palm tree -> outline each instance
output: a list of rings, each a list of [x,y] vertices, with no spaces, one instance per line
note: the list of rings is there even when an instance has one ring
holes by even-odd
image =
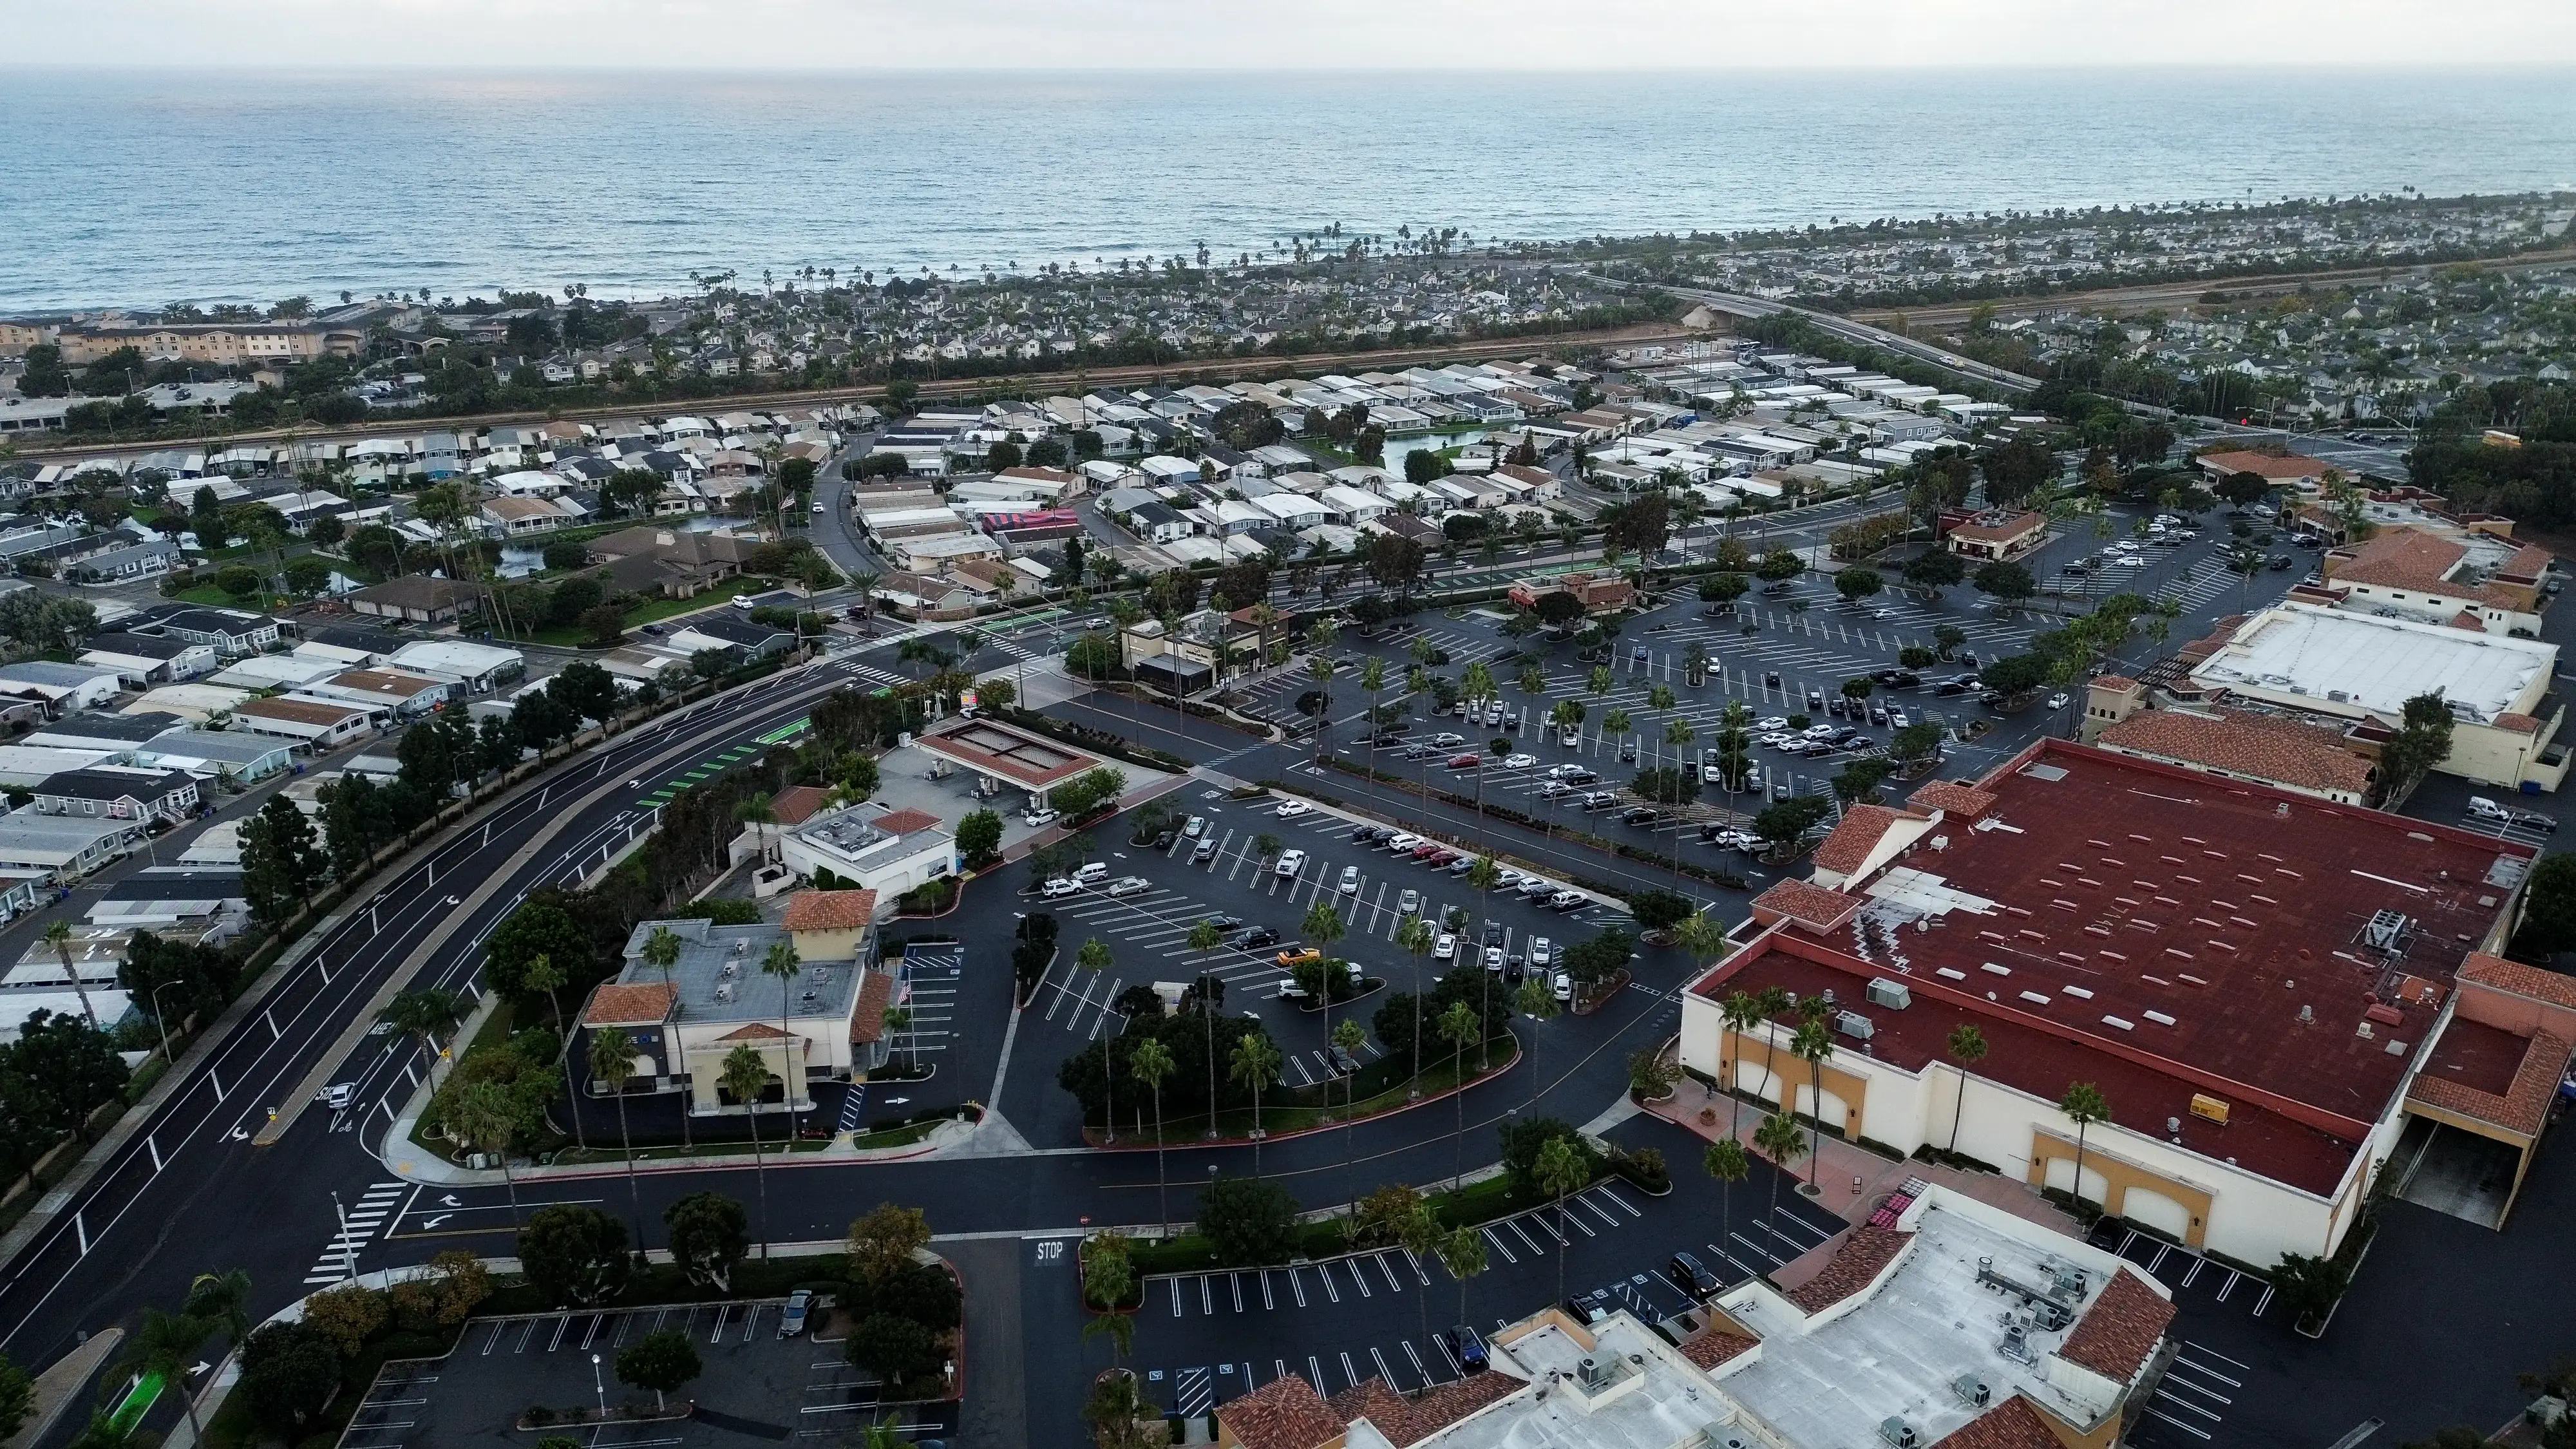
[[[902,1034],[904,1048],[899,1054],[907,1071],[914,1065],[913,1042],[908,1034],[913,1022],[913,1015],[910,1007],[890,1007],[883,1015],[883,1032],[890,1039]]]
[[[442,1034],[456,1025],[465,1015],[464,1000],[458,993],[433,987],[399,993],[378,1015],[378,1019],[399,1032],[418,1037],[434,1056],[439,1049]]]
[[[1721,1217],[1721,1241],[1731,1240],[1731,1189],[1733,1185],[1746,1179],[1749,1174],[1749,1158],[1742,1144],[1731,1137],[1711,1144],[1703,1153],[1703,1166],[1707,1173],[1721,1183],[1722,1194]]]
[[[70,945],[73,933],[68,923],[58,919],[47,926],[42,937],[54,950],[81,1003],[83,1012],[91,1029],[95,1031],[99,1029],[97,1016],[82,981],[71,960]]]
[[[1325,1032],[1329,1038],[1332,1023],[1331,1000],[1338,976],[1346,977],[1346,967],[1329,953],[1347,931],[1339,910],[1328,900],[1319,896],[1311,905],[1301,925],[1301,937],[1317,951],[1323,953],[1322,980],[1317,996]]]
[[[1461,1000],[1452,1003],[1435,1023],[1438,1034],[1453,1046],[1453,1077],[1452,1090],[1456,1119],[1453,1137],[1453,1185],[1463,1177],[1463,1048],[1472,1039],[1482,1039],[1484,1022]]]
[[[1814,1174],[1820,1169],[1821,1097],[1821,1064],[1833,1051],[1830,1033],[1821,1020],[1809,1020],[1801,1025],[1793,1036],[1792,1053],[1808,1063],[1811,1069],[1810,1118],[1813,1135],[1810,1150],[1816,1159],[1811,1164],[1810,1193],[1818,1190]]]
[[[780,940],[767,949],[761,964],[761,973],[781,982],[781,1014],[780,1029],[782,1098],[792,1127],[796,1102],[805,1074],[797,1069],[794,1054],[796,1039],[789,1031],[790,1009],[789,994],[802,966],[801,957],[791,940]]]
[[[1754,1147],[1771,1160],[1777,1170],[1772,1177],[1771,1209],[1775,1214],[1778,1206],[1777,1191],[1781,1175],[1792,1175],[1794,1161],[1807,1152],[1807,1142],[1793,1116],[1785,1112],[1775,1112],[1765,1117],[1754,1133]]]
[[[2110,1109],[2105,1098],[2096,1085],[2088,1082],[2074,1082],[2069,1085],[2059,1102],[2059,1110],[2078,1126],[2078,1148],[2070,1196],[2079,1209],[2082,1205],[2082,1175],[2087,1133],[2091,1124],[2110,1119]]]
[[[1490,892],[1500,881],[1501,869],[1497,861],[1489,854],[1478,855],[1466,876],[1467,883],[1479,893],[1479,915],[1489,919]],[[1496,972],[1485,971],[1479,1009],[1481,1013],[1490,1013],[1491,982]],[[1490,1067],[1489,1053],[1485,1044],[1480,1041],[1480,1072]]]
[[[1420,987],[1420,964],[1436,947],[1436,931],[1429,921],[1417,916],[1404,921],[1397,929],[1394,943],[1416,958],[1416,990],[1410,993],[1413,1013],[1413,1047],[1408,1101],[1418,1100],[1419,1096],[1422,991]]]
[[[1229,1078],[1251,1090],[1253,1105],[1253,1140],[1255,1148],[1255,1177],[1261,1176],[1261,1115],[1262,1095],[1267,1086],[1276,1081],[1283,1063],[1279,1049],[1259,1031],[1246,1031],[1239,1039],[1229,1057]]]
[[[1548,983],[1541,975],[1534,974],[1523,982],[1514,994],[1511,1005],[1535,1023],[1542,1023],[1558,1015],[1558,1008]],[[1530,1051],[1530,1091],[1528,1101],[1533,1110],[1541,1088],[1536,1062],[1537,1031],[1533,1028]]]
[[[1449,1231],[1439,1242],[1437,1252],[1443,1266],[1460,1285],[1460,1322],[1467,1322],[1467,1282],[1487,1269],[1489,1260],[1481,1231],[1473,1225],[1461,1225]]]
[[[1961,1065],[1962,1069],[1954,1105],[1954,1125],[1947,1151],[1955,1154],[1963,1110],[1968,1068],[1985,1057],[1989,1049],[1978,1027],[1972,1023],[1962,1023],[1949,1034],[1946,1045],[1947,1054]]]
[[[1564,1262],[1569,1239],[1565,1229],[1565,1199],[1568,1194],[1585,1186],[1590,1181],[1590,1174],[1581,1154],[1569,1137],[1560,1135],[1550,1137],[1540,1147],[1534,1163],[1533,1176],[1537,1185],[1555,1199],[1558,1221],[1555,1235],[1559,1240],[1557,1296],[1562,1301],[1564,1284]]]
[[[1334,1026],[1329,1037],[1330,1043],[1351,1057],[1356,1064],[1357,1054],[1366,1043],[1366,1032],[1355,1019],[1346,1018]],[[1355,1068],[1345,1079],[1345,1138],[1347,1159],[1352,1118],[1355,1108],[1355,1095],[1358,1073]]]
[[[1175,1062],[1168,1049],[1160,1040],[1149,1036],[1131,1052],[1130,1069],[1132,1075],[1147,1086],[1152,1095],[1156,1121],[1158,1208],[1161,1225],[1167,1234],[1169,1224],[1163,1124],[1159,1093],[1162,1082],[1175,1068]]]
[[[1633,724],[1629,711],[1622,707],[1613,707],[1606,712],[1603,721],[1603,732],[1605,737],[1611,735],[1626,736],[1631,733]]]
[[[145,1308],[140,1325],[110,1378],[120,1380],[130,1376],[157,1376],[180,1397],[195,1442],[204,1443],[195,1400],[187,1382],[191,1361],[214,1326],[202,1319]]]
[[[1372,778],[1374,778],[1374,756],[1379,725],[1377,713],[1379,696],[1386,685],[1386,667],[1383,658],[1372,655],[1364,663],[1360,678],[1360,686],[1369,699],[1368,761]]]
[[[761,1209],[760,1253],[765,1262],[768,1257],[769,1220],[767,1216],[765,1189],[765,1160],[757,1122],[757,1107],[771,1074],[767,1063],[760,1053],[747,1042],[733,1047],[723,1060],[719,1080],[723,1089],[744,1105],[755,1153],[755,1166]]]
[[[592,1079],[606,1085],[617,1105],[622,1155],[630,1184],[630,1204],[639,1251],[643,1245],[640,1211],[640,1191],[636,1177],[623,1089],[635,1074],[633,1060],[637,1044],[625,1028],[609,1027],[593,1031],[588,1050],[588,1066]]]
[[[681,953],[682,939],[666,927],[656,925],[647,938],[640,953],[644,962],[660,970],[670,1002],[676,1002],[677,994],[673,979],[673,971]],[[690,1113],[684,1101],[681,1113],[684,1151],[691,1145]]]
[[[1764,1020],[1756,998],[1739,989],[1729,994],[1721,1003],[1721,1013],[1728,1037],[1736,1045],[1732,1060],[1722,1052],[1719,1070],[1720,1087],[1730,1098],[1728,1138],[1732,1140],[1738,1136],[1741,1100],[1737,1093],[1743,1040]]]
[[[1102,1061],[1104,1088],[1104,1136],[1106,1142],[1115,1143],[1114,1082],[1115,1071],[1114,1049],[1121,1032],[1118,1028],[1103,1028]],[[1104,973],[1114,961],[1111,949],[1097,937],[1087,938],[1077,953],[1077,965],[1096,974]],[[1105,1007],[1103,1021],[1107,1019]]]
[[[758,859],[765,864],[767,859],[766,827],[777,820],[771,798],[767,793],[757,793],[737,803],[733,808],[732,817],[735,822],[754,824]]]
[[[229,1348],[236,1349],[246,1340],[251,1328],[247,1305],[252,1282],[246,1272],[238,1268],[219,1273],[199,1274],[192,1282],[181,1309],[187,1316],[208,1321],[225,1330]]]
[[[520,1125],[519,1110],[504,1086],[495,1080],[467,1084],[450,1111],[448,1124],[451,1132],[460,1133],[469,1145],[489,1150],[499,1157],[510,1205],[512,1232],[516,1232],[519,1222],[514,1178],[510,1169],[509,1146]]]
[[[1443,1231],[1436,1213],[1427,1202],[1417,1200],[1409,1211],[1400,1216],[1392,1225],[1395,1238],[1415,1260],[1438,1251]],[[1419,1295],[1424,1336],[1428,1338],[1428,1292]]]

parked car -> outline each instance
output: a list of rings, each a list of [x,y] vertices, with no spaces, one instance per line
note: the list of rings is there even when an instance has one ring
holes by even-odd
[[[1451,732],[1443,732],[1432,737],[1429,743],[1434,749],[1444,749],[1455,748],[1465,743],[1464,736]]]
[[[1396,832],[1387,835],[1382,842],[1384,848],[1391,852],[1408,852],[1423,842],[1420,836],[1404,832]]]
[[[1561,971],[1554,974],[1551,986],[1551,993],[1554,999],[1560,1003],[1570,1003],[1573,997],[1573,982],[1569,973]]]
[[[1205,832],[1207,825],[1205,817],[1194,815],[1187,817],[1183,827],[1182,833],[1186,838],[1197,839]]]
[[[777,1332],[779,1339],[801,1336],[805,1332],[814,1299],[812,1291],[800,1289],[790,1294],[783,1308]],[[814,509],[819,513],[824,505],[818,503]]]
[[[1461,1324],[1442,1331],[1438,1336],[1440,1342],[1453,1360],[1461,1374],[1473,1374],[1485,1371],[1489,1365],[1488,1351],[1477,1330],[1470,1326]]]
[[[1087,886],[1105,880],[1109,873],[1109,867],[1104,862],[1087,862],[1074,872],[1073,878],[1076,882]]]
[[[1069,878],[1057,877],[1046,880],[1041,889],[1042,899],[1055,900],[1079,894],[1082,888],[1078,883]]]
[[[1582,893],[1571,889],[1562,889],[1555,892],[1547,898],[1546,904],[1551,908],[1561,912],[1568,912],[1579,909],[1589,903],[1589,898]]]
[[[1559,741],[1561,747],[1576,748],[1581,746],[1581,731],[1579,726],[1568,726],[1560,730]]]
[[[1448,961],[1454,959],[1457,951],[1458,941],[1454,933],[1442,932],[1436,937],[1432,954],[1435,960]]]
[[[1129,874],[1108,885],[1107,894],[1114,898],[1122,898],[1143,893],[1151,888],[1151,883],[1143,877]]]
[[[1541,936],[1531,938],[1529,945],[1529,957],[1533,965],[1543,968],[1550,964],[1552,944],[1549,938]]]
[[[1412,915],[1418,912],[1420,905],[1420,896],[1417,890],[1409,888],[1403,891],[1399,899],[1398,908],[1400,915]]]
[[[1579,799],[1580,807],[1587,811],[1597,811],[1617,805],[1619,798],[1615,791],[1592,791],[1584,793]]]
[[[1483,965],[1485,970],[1492,973],[1499,973],[1503,970],[1505,962],[1505,954],[1501,946],[1486,946],[1483,950]]]
[[[1450,758],[1446,763],[1445,768],[1455,771],[1460,770],[1473,770],[1480,767],[1484,757],[1473,753],[1461,753]]]
[[[1274,927],[1263,925],[1255,925],[1243,929],[1228,939],[1228,944],[1239,950],[1253,950],[1277,944],[1281,938],[1280,932]]]
[[[1523,753],[1515,753],[1507,756],[1501,761],[1501,767],[1507,769],[1526,769],[1536,765],[1537,761],[1535,756]]]
[[[1338,890],[1344,894],[1355,894],[1360,890],[1361,874],[1357,866],[1351,865],[1343,868],[1338,881]]]
[[[1650,806],[1639,805],[1630,807],[1622,811],[1618,818],[1621,824],[1634,825],[1648,824],[1656,820],[1657,812]]]
[[[1348,1076],[1356,1074],[1360,1069],[1360,1064],[1356,1057],[1337,1044],[1330,1044],[1327,1048],[1328,1058],[1335,1076]]]
[[[1463,876],[1473,869],[1476,860],[1472,857],[1462,855],[1451,861],[1445,868],[1452,876]]]
[[[1033,829],[1041,828],[1054,822],[1059,816],[1059,812],[1052,809],[1033,809],[1023,813],[1024,824]]]
[[[1323,957],[1321,951],[1311,947],[1293,947],[1277,951],[1275,958],[1276,964],[1283,970],[1293,970],[1301,966],[1321,961]]]
[[[1296,818],[1308,813],[1311,807],[1307,802],[1296,800],[1291,800],[1281,804],[1275,814],[1280,818]]]
[[[1716,1275],[1703,1265],[1697,1257],[1688,1251],[1674,1253],[1669,1264],[1675,1281],[1695,1297],[1704,1298],[1718,1291],[1722,1285]]]
[[[1282,854],[1275,867],[1275,873],[1282,878],[1294,878],[1300,873],[1307,858],[1306,851],[1292,849]]]
[[[1371,845],[1376,844],[1393,832],[1385,828],[1366,824],[1355,827],[1349,838],[1355,843]]]

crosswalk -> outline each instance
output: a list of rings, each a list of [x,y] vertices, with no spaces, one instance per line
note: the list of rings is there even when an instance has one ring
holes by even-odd
[[[356,1275],[358,1258],[363,1249],[385,1228],[398,1200],[412,1187],[404,1181],[373,1183],[357,1202],[345,1208],[345,1222],[336,1231],[303,1280],[306,1285],[327,1285],[342,1282]]]

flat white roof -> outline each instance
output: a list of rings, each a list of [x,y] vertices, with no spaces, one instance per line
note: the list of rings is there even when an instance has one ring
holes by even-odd
[[[2390,718],[2400,716],[2406,699],[2436,691],[2488,723],[2520,702],[2537,681],[2545,691],[2558,651],[2555,644],[2293,603],[2265,611],[2242,627],[2231,641],[2191,673],[2196,681],[2275,696],[2305,696],[2326,710],[2342,705]]]

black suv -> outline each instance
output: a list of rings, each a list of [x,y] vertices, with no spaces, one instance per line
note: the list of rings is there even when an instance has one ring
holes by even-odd
[[[1229,944],[1238,949],[1252,949],[1277,944],[1281,939],[1281,935],[1275,928],[1265,925],[1245,928],[1229,939]]]
[[[1675,1252],[1669,1263],[1673,1278],[1693,1296],[1703,1298],[1718,1291],[1722,1285],[1714,1273],[1709,1270],[1690,1252]]]

